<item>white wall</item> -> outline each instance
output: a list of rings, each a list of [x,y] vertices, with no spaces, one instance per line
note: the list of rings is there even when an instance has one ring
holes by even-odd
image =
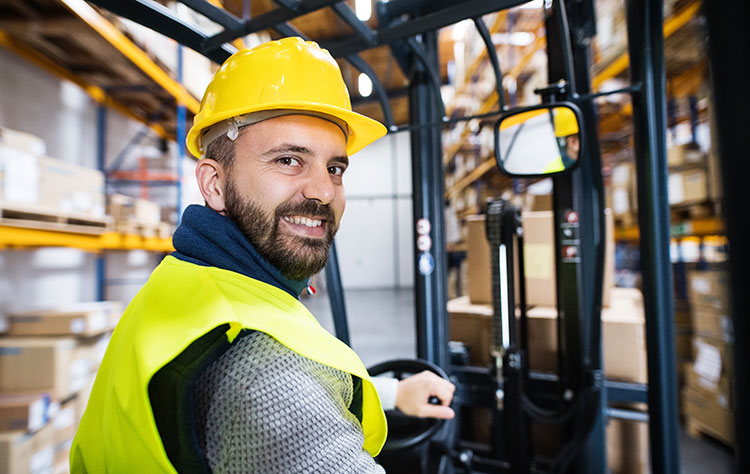
[[[408,132],[388,135],[351,157],[350,165],[343,179],[347,195],[347,206],[336,241],[343,286],[347,288],[413,287],[412,213],[411,164],[410,141]]]

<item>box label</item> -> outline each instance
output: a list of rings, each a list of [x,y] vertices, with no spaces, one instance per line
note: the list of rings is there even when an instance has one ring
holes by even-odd
[[[524,243],[524,268],[526,278],[545,279],[551,278],[554,264],[550,257],[554,258],[554,252],[552,252],[551,245],[546,244]]]
[[[700,341],[696,341],[697,354],[694,364],[693,369],[699,376],[704,378],[715,385],[717,384],[721,375],[722,367],[721,353],[718,348]]]

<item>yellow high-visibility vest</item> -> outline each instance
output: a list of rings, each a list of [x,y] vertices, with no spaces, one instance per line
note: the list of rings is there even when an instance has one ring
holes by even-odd
[[[114,332],[97,375],[89,401],[72,446],[70,458],[72,473],[177,473],[168,458],[156,425],[148,393],[148,384],[156,372],[180,354],[193,342],[217,327],[228,323],[227,339],[231,342],[243,328],[267,333],[292,351],[317,362],[349,373],[362,379],[362,425],[364,432],[364,449],[376,457],[384,443],[387,430],[385,418],[378,395],[360,359],[349,347],[325,330],[299,301],[281,289],[234,272],[185,262],[170,256],[165,258],[130,304]]]
[[[563,171],[566,169],[561,156],[558,155],[556,158],[547,163],[542,173],[543,174],[548,174]]]

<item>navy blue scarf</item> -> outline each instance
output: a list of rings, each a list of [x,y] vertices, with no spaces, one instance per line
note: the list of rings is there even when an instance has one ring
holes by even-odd
[[[215,267],[236,272],[279,288],[297,298],[307,286],[309,280],[291,280],[286,278],[255,249],[232,220],[205,206],[189,205],[183,215],[181,224],[176,230],[173,236],[173,244],[176,251],[172,255],[178,259],[199,265]]]

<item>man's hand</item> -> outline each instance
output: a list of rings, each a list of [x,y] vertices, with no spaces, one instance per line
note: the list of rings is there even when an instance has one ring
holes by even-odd
[[[450,419],[454,417],[456,413],[449,407],[456,387],[452,383],[429,371],[424,371],[398,382],[398,388],[396,400],[396,407],[407,415],[425,418],[435,418]],[[440,400],[440,404],[429,404],[430,397],[436,397]]]

